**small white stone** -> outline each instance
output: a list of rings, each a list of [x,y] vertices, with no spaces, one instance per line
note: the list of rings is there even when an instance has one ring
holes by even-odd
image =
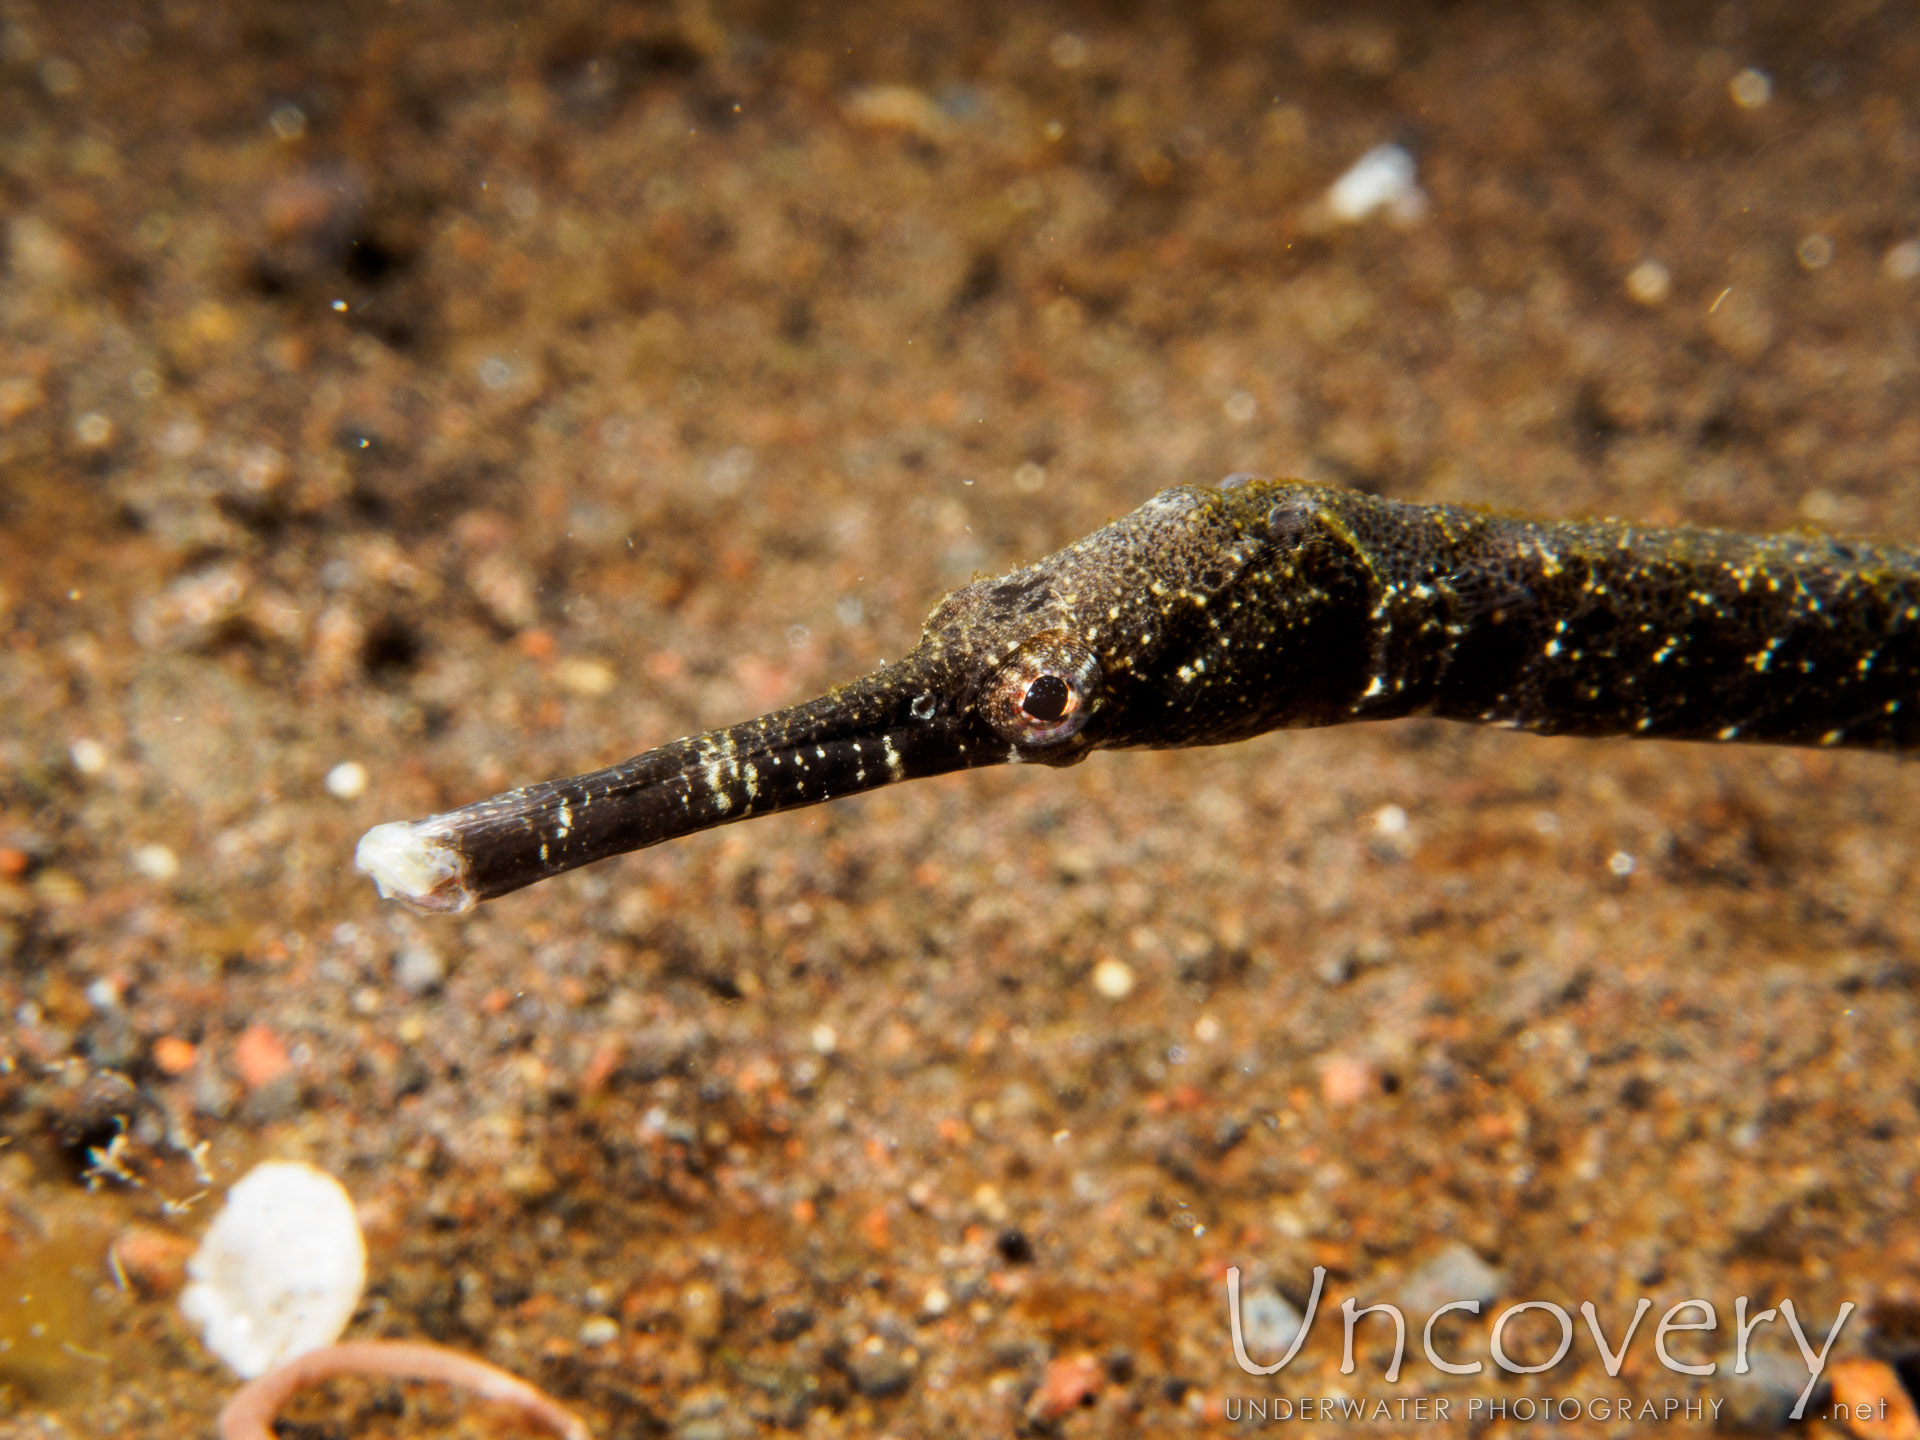
[[[1607,863],[1610,872],[1616,876],[1624,878],[1632,874],[1636,867],[1635,857],[1625,851],[1616,851],[1609,858]]]
[[[1743,109],[1753,110],[1765,107],[1771,101],[1773,86],[1769,75],[1749,66],[1737,73],[1729,83],[1729,94],[1736,105]]]
[[[1220,1023],[1213,1015],[1203,1015],[1195,1022],[1194,1031],[1195,1038],[1203,1043],[1211,1043],[1219,1039],[1223,1029]]]
[[[89,738],[82,738],[72,741],[69,747],[69,757],[76,771],[84,776],[93,777],[103,773],[109,762],[109,756],[104,746],[96,740]]]
[[[1110,1000],[1120,1000],[1132,993],[1136,984],[1136,978],[1131,967],[1118,958],[1107,958],[1097,963],[1092,972],[1092,983],[1099,994]]]
[[[1427,198],[1416,182],[1417,167],[1413,156],[1399,145],[1383,144],[1367,152],[1329,188],[1325,199],[1329,211],[1337,220],[1354,224],[1384,210],[1395,220],[1409,222],[1419,219],[1427,209]]]
[[[620,1336],[619,1323],[609,1316],[591,1316],[582,1323],[577,1336],[583,1345],[594,1347],[610,1344]]]
[[[368,773],[363,765],[355,761],[346,761],[336,765],[329,770],[325,778],[325,788],[335,797],[345,800],[352,800],[365,793],[369,779]]]
[[[1373,823],[1377,831],[1384,836],[1401,836],[1408,830],[1409,818],[1407,812],[1398,804],[1386,804],[1374,812]]]
[[[837,1046],[838,1038],[834,1027],[823,1022],[812,1027],[810,1038],[813,1047],[818,1053],[825,1055],[833,1053]]]
[[[203,1344],[245,1378],[254,1378],[296,1356],[334,1342],[357,1307],[366,1277],[366,1249],[352,1200],[337,1179],[303,1162],[271,1161],[257,1166],[235,1184],[187,1267],[189,1282],[179,1300],[182,1313],[202,1330]]]
[[[1883,268],[1888,277],[1900,281],[1911,280],[1920,275],[1920,240],[1907,240],[1892,246],[1883,257]]]
[[[131,856],[134,869],[144,877],[159,882],[169,882],[177,877],[181,867],[177,856],[168,846],[158,843],[151,843],[138,847]]]
[[[1656,259],[1647,259],[1638,264],[1628,273],[1625,283],[1628,294],[1636,303],[1653,308],[1665,302],[1671,292],[1671,276],[1666,266]]]
[[[932,1316],[944,1315],[951,1307],[951,1298],[944,1289],[936,1285],[926,1292],[922,1301],[922,1313]]]

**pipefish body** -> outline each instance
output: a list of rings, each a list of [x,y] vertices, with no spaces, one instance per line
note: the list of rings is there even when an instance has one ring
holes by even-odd
[[[1047,559],[947,595],[909,655],[810,702],[658,748],[603,770],[515,790],[419,821],[378,825],[362,839],[355,859],[387,895],[422,910],[456,912],[584,864],[718,825],[932,775],[1003,763],[1076,764],[1097,749],[1183,747],[1236,741],[1275,729],[1424,715],[1544,733],[1920,750],[1920,551],[1795,534],[1751,536],[1695,528],[1528,521],[1451,506],[1399,502],[1317,485],[1232,476],[1218,488],[1176,487]]]

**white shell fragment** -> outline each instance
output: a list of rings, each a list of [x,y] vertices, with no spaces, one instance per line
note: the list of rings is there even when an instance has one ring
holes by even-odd
[[[1328,211],[1339,221],[1355,224],[1383,210],[1397,222],[1410,223],[1419,219],[1427,210],[1427,198],[1416,182],[1416,163],[1410,152],[1395,144],[1381,144],[1366,153],[1328,189],[1326,200]]]
[[[187,1266],[189,1281],[178,1302],[184,1315],[201,1328],[204,1345],[243,1377],[254,1378],[294,1357],[329,1344],[339,1336],[359,1302],[366,1278],[365,1244],[351,1198],[335,1178],[305,1163],[276,1161],[259,1164],[230,1189],[226,1201]]]

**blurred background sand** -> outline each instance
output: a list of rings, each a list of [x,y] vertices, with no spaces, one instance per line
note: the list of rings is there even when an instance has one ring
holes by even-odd
[[[1529,512],[1920,537],[1920,33],[1905,5],[865,5],[7,4],[0,30],[0,1002],[0,1427],[28,1436],[202,1434],[232,1382],[173,1309],[182,1258],[222,1189],[260,1157],[308,1157],[347,1185],[369,1230],[371,1287],[350,1334],[439,1338],[549,1386],[609,1436],[1218,1433],[1229,1399],[1283,1393],[1232,1364],[1222,1277],[1235,1264],[1274,1315],[1327,1266],[1329,1296],[1594,1300],[1615,1332],[1638,1296],[1713,1299],[1724,1329],[1673,1348],[1723,1357],[1734,1296],[1793,1300],[1823,1332],[1843,1299],[1863,1307],[1836,1350],[1903,1360],[1920,1332],[1915,1075],[1920,776],[1889,757],[1528,739],[1422,722],[1270,737],[1214,752],[1103,756],[1072,772],[978,772],[720,831],[528,890],[455,922],[410,919],[349,871],[359,832],[801,699],[904,650],[945,588],[1053,550],[1166,486],[1248,469]],[[1381,1379],[1385,1326],[1348,1379],[1324,1314],[1286,1393],[1766,1397],[1659,1367],[1647,1328],[1615,1381],[1585,1339],[1549,1374]],[[298,1403],[299,1436],[449,1434],[479,1423],[443,1394],[346,1385]],[[1344,224],[1328,186],[1383,142],[1414,157],[1421,202]],[[1487,1327],[1459,1321],[1448,1344],[1485,1359]]]

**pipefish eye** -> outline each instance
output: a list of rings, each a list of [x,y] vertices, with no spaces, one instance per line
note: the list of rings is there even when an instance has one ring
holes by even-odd
[[[1058,723],[1077,707],[1079,699],[1072,686],[1063,678],[1053,673],[1044,673],[1030,682],[1020,703],[1020,710],[1030,718],[1045,724]]]
[[[997,732],[1019,746],[1043,746],[1066,740],[1084,728],[1096,707],[1100,671],[1097,661],[1082,648],[1059,641],[1028,645],[991,680],[984,703],[984,713]]]

